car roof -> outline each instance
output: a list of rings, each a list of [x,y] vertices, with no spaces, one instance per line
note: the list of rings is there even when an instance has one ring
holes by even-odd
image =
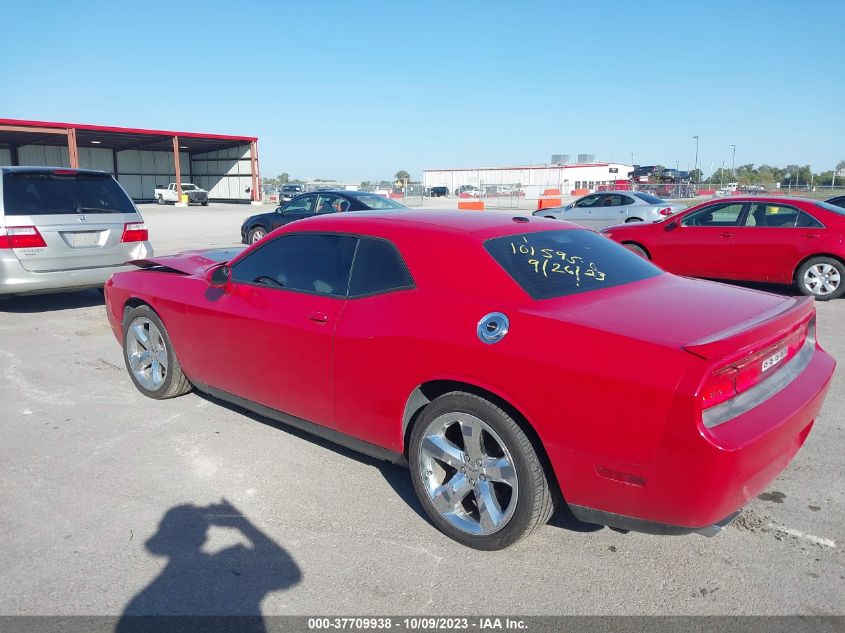
[[[289,225],[296,229],[307,230],[349,232],[366,231],[389,232],[392,227],[411,227],[420,232],[463,234],[475,234],[483,239],[514,234],[561,229],[581,229],[582,227],[566,222],[537,217],[515,216],[509,213],[495,212],[475,212],[415,209],[416,210],[368,211],[356,211],[356,213],[319,215],[298,221]]]
[[[107,172],[101,170],[72,168],[60,166],[4,166],[0,168],[4,172],[17,173],[52,173],[56,171],[69,172],[84,174],[96,174],[101,175],[103,174],[112,175]]]

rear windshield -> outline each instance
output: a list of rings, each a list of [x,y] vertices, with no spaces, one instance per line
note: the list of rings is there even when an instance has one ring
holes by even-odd
[[[106,174],[35,172],[5,172],[3,183],[3,194],[5,215],[33,215],[99,213],[136,213],[136,209],[127,195],[112,177]]]
[[[840,215],[845,215],[845,208],[826,202],[817,201],[815,204],[823,209],[836,213]]]
[[[281,189],[284,191],[290,191],[294,192],[303,190],[301,186],[285,186]]]
[[[355,198],[370,209],[398,209],[405,208],[404,206],[389,199],[378,195],[359,195]]]
[[[661,271],[654,265],[620,245],[603,236],[587,230],[572,229],[520,234],[488,240],[485,244],[486,249],[514,280],[535,300],[539,300],[575,294],[629,283],[660,275]]]
[[[650,204],[664,204],[665,201],[651,194],[640,192],[635,192],[634,195],[644,201]]]

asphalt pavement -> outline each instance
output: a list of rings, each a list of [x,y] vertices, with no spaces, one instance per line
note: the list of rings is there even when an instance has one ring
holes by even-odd
[[[165,401],[148,400],[134,388],[124,367],[121,351],[108,326],[100,294],[90,291],[0,301],[0,593],[0,615],[159,613],[183,604],[199,612],[283,614],[845,614],[845,407],[843,367],[837,371],[824,409],[796,460],[720,536],[663,537],[621,532],[574,521],[564,510],[530,538],[503,552],[486,553],[464,548],[439,533],[424,519],[405,469],[373,460],[196,393]],[[242,218],[263,208],[214,204],[207,208],[142,207],[157,252],[238,244]],[[817,304],[820,341],[841,363],[845,362],[845,299]]]

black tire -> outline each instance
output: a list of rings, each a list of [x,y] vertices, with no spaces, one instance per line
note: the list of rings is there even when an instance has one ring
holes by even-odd
[[[628,218],[625,220],[625,224],[626,223],[643,222],[643,220],[639,218],[634,217],[632,218]]]
[[[209,202],[206,200],[201,203],[203,207],[204,206],[208,206]]]
[[[837,259],[819,255],[808,260],[797,269],[795,276],[795,285],[802,294],[813,297],[818,301],[826,301],[841,297],[845,291],[845,264]],[[836,282],[834,291],[821,294],[811,287],[811,279],[824,275],[824,271],[828,271],[827,283]],[[808,275],[812,268],[815,272]]]
[[[166,329],[157,314],[148,305],[142,305],[127,311],[122,325],[123,335],[123,354],[126,367],[131,379],[140,392],[153,399],[167,399],[182,395],[192,390],[192,385],[183,372],[176,356],[173,346]],[[166,372],[162,383],[154,388],[149,388],[139,381],[130,363],[130,330],[133,322],[145,320],[153,324],[158,330],[163,341],[167,360]]]
[[[248,233],[248,244],[250,245],[256,242],[262,238],[267,235],[267,230],[260,226],[258,226],[251,229]]]
[[[430,520],[441,532],[460,543],[475,549],[491,551],[505,548],[525,537],[547,522],[553,513],[559,497],[557,485],[550,477],[539,455],[541,450],[506,411],[480,396],[457,391],[448,393],[436,399],[425,408],[412,429],[408,450],[412,482],[417,495]],[[441,416],[451,413],[468,414],[481,420],[497,434],[511,455],[517,478],[516,485],[517,497],[513,511],[509,519],[493,533],[482,535],[472,534],[456,527],[441,515],[430,498],[423,479],[423,463],[421,459],[421,447],[428,426]]]
[[[157,204],[162,205],[166,204],[165,203],[163,196],[159,195],[157,197]]]
[[[632,252],[647,260],[651,260],[649,253],[643,247],[638,244],[632,243],[623,243],[623,246]]]

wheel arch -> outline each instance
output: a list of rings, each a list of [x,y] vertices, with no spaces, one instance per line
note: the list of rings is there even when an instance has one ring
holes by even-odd
[[[425,409],[433,400],[449,392],[460,391],[481,397],[502,409],[518,424],[528,437],[552,484],[562,493],[561,489],[544,444],[535,428],[524,413],[504,396],[494,392],[487,388],[463,380],[451,379],[433,379],[418,385],[407,398],[402,420],[402,453],[408,458],[409,439],[414,426]]]
[[[826,257],[839,261],[845,268],[845,257],[836,254],[825,252],[818,252],[807,256],[801,259],[793,269],[792,278],[794,283],[798,284],[798,273],[803,266],[810,260],[819,257]]]
[[[646,246],[639,242],[635,240],[623,240],[620,244],[624,245],[628,244],[639,247],[645,252],[651,262],[654,259],[651,252]]]

